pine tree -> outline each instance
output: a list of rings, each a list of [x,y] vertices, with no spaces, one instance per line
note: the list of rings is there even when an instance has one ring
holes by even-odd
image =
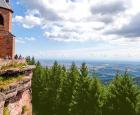
[[[78,79],[76,84],[77,84],[75,88],[75,91],[73,95],[74,95],[72,109],[72,115],[86,115],[87,113],[88,96],[89,94],[89,87],[90,81],[88,77],[88,69],[85,63],[83,63],[80,69],[80,77]]]
[[[38,66],[41,66],[40,62],[38,60],[37,63],[34,65]]]
[[[75,64],[74,63],[71,65],[71,69],[70,67],[68,74],[67,72],[67,76],[66,79],[64,79],[62,87],[62,90],[60,96],[60,102],[61,102],[59,110],[59,115],[69,115],[71,114],[71,110],[73,98],[74,94],[73,96],[75,90],[76,84],[79,76],[79,72]],[[65,68],[64,69],[65,71]]]
[[[132,78],[131,78],[126,74],[124,75],[118,75],[112,82],[109,86],[108,96],[107,98],[107,102],[105,106],[105,115],[113,115],[111,114],[118,115],[135,115],[137,114],[136,109],[136,108],[138,104],[139,95],[140,93],[137,87],[133,82]]]
[[[44,103],[44,107],[45,107],[44,111],[44,115],[46,114],[49,115],[54,115],[58,113],[56,113],[57,111],[59,98],[58,100],[59,96],[59,95],[61,84],[61,76],[62,70],[60,64],[59,66],[57,62],[55,62],[53,66],[50,68],[48,80],[45,88],[43,93],[42,93],[44,96],[43,95],[44,99],[43,97]]]
[[[32,57],[30,65],[35,65],[36,64],[35,59],[36,58]]]
[[[81,77],[87,77],[88,75],[88,68],[86,64],[87,63],[83,63],[80,69],[80,73]]]
[[[77,87],[76,85],[75,91],[73,95],[74,95],[72,109],[72,115],[86,115],[88,114],[88,110],[87,107],[89,103],[89,99],[88,101],[89,97],[89,88],[90,80],[87,76],[86,78],[79,78],[77,82]]]
[[[87,109],[88,113],[87,115],[102,115],[102,110],[101,109],[103,105],[104,97],[104,89],[100,81],[97,77],[94,77],[90,83],[89,93],[90,92],[89,94],[88,103]]]
[[[42,72],[43,68],[41,66],[37,66],[35,70],[34,71],[33,77],[32,80],[32,96],[33,94],[32,98],[33,102],[32,100],[33,106],[33,111],[37,112],[36,113],[40,112],[40,104],[39,106],[40,102],[40,92],[42,91],[43,85],[42,87],[43,79],[42,81],[43,74],[43,70]]]
[[[65,66],[62,67],[61,80],[61,84],[58,94],[57,104],[57,108],[56,115],[68,115],[67,99],[67,94],[69,83],[68,85],[67,72]]]
[[[27,64],[29,64],[30,66],[31,60],[30,56],[28,56],[24,59],[26,59]],[[15,57],[18,58],[18,57],[19,56]]]
[[[40,63],[41,62],[37,62],[35,71],[34,72],[32,80],[32,97],[33,111],[34,111],[36,115],[140,115],[140,91],[133,81],[132,77],[131,79],[128,75],[126,71],[124,75],[117,74],[114,79],[110,84],[106,84],[106,86],[103,85],[98,78],[94,75],[94,77],[92,78],[88,77],[88,69],[85,63],[83,63],[80,69],[80,73],[76,65],[73,63],[70,68],[71,69],[66,70],[65,66],[60,66],[56,61],[53,66],[49,68],[47,67],[42,67]],[[28,57],[27,61],[31,62],[31,61],[30,57]]]

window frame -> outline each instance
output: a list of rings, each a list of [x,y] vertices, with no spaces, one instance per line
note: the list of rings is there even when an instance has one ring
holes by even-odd
[[[4,18],[2,14],[0,14],[0,25],[4,26]]]

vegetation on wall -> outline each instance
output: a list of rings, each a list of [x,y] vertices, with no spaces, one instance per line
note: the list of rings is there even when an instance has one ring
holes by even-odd
[[[3,114],[4,115],[10,115],[10,111],[9,111],[8,107],[4,107]]]
[[[56,61],[53,66],[50,68],[46,67],[42,67],[39,62],[36,68],[34,71],[34,73],[32,81],[32,95],[33,111],[34,111],[36,115],[140,115],[140,90],[136,84],[134,83],[132,78],[126,73],[124,75],[118,74],[116,76],[113,80],[106,85],[105,85],[94,75],[93,77],[89,77],[88,74],[88,69],[85,63],[82,64],[80,69],[78,69],[74,63],[72,64],[70,69],[66,69],[65,66],[60,66]]]
[[[4,77],[0,76],[0,89],[2,89],[8,87],[10,84],[18,82],[24,78],[20,75],[16,76]]]
[[[28,111],[27,106],[24,105],[22,108],[22,114],[24,114]]]
[[[2,66],[0,70],[4,70],[12,68],[19,68],[20,69],[26,66],[26,63],[14,63],[16,62],[8,64]]]

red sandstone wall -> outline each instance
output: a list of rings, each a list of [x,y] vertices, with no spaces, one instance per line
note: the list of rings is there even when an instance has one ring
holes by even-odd
[[[18,83],[14,83],[10,84],[9,85],[7,88],[3,89],[1,89],[0,94],[0,115],[4,115],[3,114],[6,110],[9,114],[7,115],[32,115],[32,111],[31,96],[31,81],[32,73],[28,73],[30,74],[26,76],[23,76],[24,80],[19,81]],[[26,106],[26,109],[24,109],[22,108],[25,108]],[[23,111],[23,110],[24,110],[24,114]]]
[[[7,109],[8,107],[8,111],[9,115],[32,115],[32,108],[31,99],[31,95],[29,90],[27,90],[19,94],[16,95],[18,96],[13,97],[7,104],[6,106],[5,104],[6,102],[4,101],[0,102],[0,115],[3,115],[4,110],[5,106],[4,108],[5,105]],[[23,112],[25,113],[22,113],[23,111],[23,107],[26,107],[26,111]]]
[[[0,14],[3,16],[4,20],[4,25],[3,30],[10,32],[12,31],[12,12],[9,10],[5,10],[7,9],[0,8]],[[3,28],[1,27],[0,27],[1,30]]]
[[[27,90],[25,91],[21,94],[17,95],[17,97],[15,98],[13,98],[13,104],[11,99],[11,103],[10,101],[8,107],[10,114],[11,115],[21,115],[22,111],[22,108],[25,107],[26,107],[27,111],[26,110],[24,114],[27,113],[27,115],[32,115],[32,110],[31,101],[31,97],[29,91],[30,90]]]
[[[10,34],[12,30],[12,11],[8,10],[9,9],[0,8],[0,14],[3,16],[4,20],[4,26],[2,25],[0,25],[0,58],[4,58],[8,57],[9,58],[13,58],[15,54],[15,40],[11,34]]]
[[[11,36],[4,36],[0,35],[0,57],[3,58],[8,57],[13,58],[15,53],[14,50],[15,52],[15,43],[14,45],[15,39]]]

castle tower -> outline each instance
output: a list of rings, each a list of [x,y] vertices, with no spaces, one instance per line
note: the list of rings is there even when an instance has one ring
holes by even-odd
[[[15,37],[16,36],[12,35],[11,31],[12,33],[12,15],[13,11],[10,6],[9,4],[9,0],[0,0],[0,58],[7,58],[12,59],[14,58],[15,50]]]

